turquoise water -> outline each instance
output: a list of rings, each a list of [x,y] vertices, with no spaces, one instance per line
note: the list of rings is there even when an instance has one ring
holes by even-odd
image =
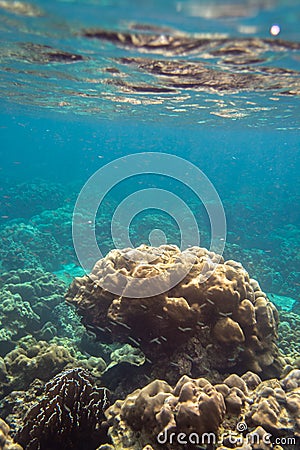
[[[48,2],[40,0],[29,3],[0,1],[0,99],[0,157],[0,262],[1,302],[18,292],[33,310],[32,317],[23,323],[18,313],[1,313],[0,356],[4,359],[26,335],[48,342],[57,337],[82,361],[86,354],[106,359],[108,352],[98,343],[89,341],[76,313],[70,318],[62,297],[74,277],[90,271],[96,261],[88,237],[93,229],[103,258],[111,249],[127,247],[127,228],[131,246],[175,244],[183,250],[194,243],[190,228],[179,220],[192,213],[200,235],[199,246],[210,248],[214,229],[207,207],[224,208],[227,229],[217,231],[217,238],[224,243],[224,258],[239,261],[278,308],[286,328],[297,330],[300,311],[300,221],[299,210],[300,133],[299,81],[300,41],[299,27],[300,9],[298,0],[267,1],[185,1],[59,0]],[[98,170],[99,175],[96,196],[106,187],[105,195],[95,210],[95,222],[90,221],[92,201],[84,204],[80,238],[85,251],[88,266],[82,265],[72,238],[72,214],[81,189]],[[204,200],[207,184],[195,194],[188,178],[190,162],[209,180],[218,196],[218,203],[209,196]],[[29,388],[23,381],[11,383],[1,392],[3,417],[15,430],[14,413],[8,414],[3,399],[14,390]],[[156,192],[146,201],[144,190],[159,189],[177,196],[176,209],[170,198],[165,204]],[[121,218],[139,202],[125,203],[135,193],[141,196],[140,210],[131,214],[129,226]],[[160,164],[148,173],[153,153],[168,154],[170,164]],[[116,164],[118,183],[105,185],[108,163]],[[292,345],[295,357],[300,348],[296,333],[293,342],[281,340],[281,349],[286,353]],[[126,165],[114,160],[144,153],[140,163]],[[39,301],[51,293],[48,313],[40,305]],[[33,295],[28,285],[43,286],[42,291]],[[123,201],[125,205],[117,221],[113,215]],[[178,163],[176,157],[182,158],[176,177],[171,175]],[[37,281],[43,273],[53,282]],[[182,246],[182,236],[186,231],[189,237]],[[50,371],[53,377],[65,366]],[[18,376],[9,372],[10,380]],[[23,281],[28,288],[20,288]]]

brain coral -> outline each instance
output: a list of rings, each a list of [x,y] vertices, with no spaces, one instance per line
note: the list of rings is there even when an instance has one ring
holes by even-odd
[[[44,397],[28,413],[25,419],[23,428],[16,434],[16,441],[29,450],[90,449],[96,448],[97,444],[101,443],[106,435],[106,429],[101,426],[104,418],[103,410],[109,406],[108,393],[107,389],[95,387],[92,378],[88,372],[81,368],[67,370],[59,374],[46,384]]]
[[[241,264],[234,261],[224,261],[222,257],[203,248],[193,247],[181,252],[176,246],[164,245],[156,248],[143,245],[135,249],[113,250],[107,256],[96,263],[90,275],[74,279],[66,295],[67,302],[76,306],[85,326],[96,334],[100,340],[126,342],[139,346],[152,363],[160,362],[160,366],[165,365],[172,360],[173,367],[183,365],[182,373],[189,373],[188,366],[194,365],[194,375],[199,376],[205,365],[223,372],[234,372],[242,373],[248,370],[259,373],[264,377],[277,376],[281,371],[283,363],[276,344],[278,319],[278,312],[255,280],[251,279]],[[142,290],[138,291],[137,299],[125,295],[132,283],[141,280],[141,286],[144,279],[158,274],[163,278],[173,274],[187,263],[193,257],[194,263],[184,278],[167,291],[153,296],[146,294],[142,298]],[[127,284],[121,295],[113,294],[102,286],[118,285],[120,273],[126,278]],[[160,372],[159,377],[167,377],[164,372]],[[179,352],[184,355],[178,363]],[[203,279],[203,274],[207,275],[208,279]],[[132,254],[133,250],[135,257],[133,261]],[[166,358],[166,364],[161,362]]]

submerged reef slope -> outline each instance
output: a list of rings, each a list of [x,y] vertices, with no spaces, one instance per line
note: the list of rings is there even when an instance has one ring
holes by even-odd
[[[32,268],[49,271],[53,271],[59,269],[64,258],[63,254],[63,250],[57,242],[51,233],[43,232],[33,225],[20,222],[3,227],[0,231],[1,235],[0,246],[0,259],[1,257],[0,268],[1,271],[8,271],[18,269],[27,269]]]
[[[62,301],[65,290],[65,284],[52,274],[38,269],[29,269],[27,270],[16,270],[4,273],[0,277],[0,356],[3,356],[15,346],[16,341],[28,334],[37,334],[54,316],[55,309]]]
[[[278,314],[276,307],[270,302],[256,280],[251,279],[240,263],[231,260],[225,261],[218,255],[203,248],[194,247],[182,252],[175,246],[165,245],[156,248],[143,245],[135,249],[113,250],[104,258],[98,261],[90,275],[74,279],[66,295],[67,302],[76,306],[84,325],[96,335],[99,340],[128,342],[141,348],[152,368],[152,375],[172,381],[181,374],[187,373],[197,377],[216,370],[220,373],[243,373],[248,370],[255,372],[266,378],[280,375],[284,362],[280,356],[276,342],[277,336]],[[153,278],[154,282],[157,275],[161,278],[172,277],[176,279],[177,271],[189,264],[192,257],[194,262],[190,271],[177,283],[167,291],[156,295],[136,298],[126,296],[126,292],[130,291],[130,285],[138,280],[141,284],[140,294],[144,280]],[[120,283],[120,274],[126,278],[126,286],[122,286],[122,293],[118,295],[112,293],[102,286],[109,281],[114,288]]]
[[[60,184],[36,179],[35,181],[18,183],[4,182],[0,191],[5,192],[4,196],[0,196],[0,211],[5,217],[7,216],[11,219],[15,218],[19,219],[21,218],[25,219],[42,212],[46,210],[53,210],[59,207],[65,200],[67,196],[66,188]],[[0,217],[0,224],[3,220],[3,217]]]

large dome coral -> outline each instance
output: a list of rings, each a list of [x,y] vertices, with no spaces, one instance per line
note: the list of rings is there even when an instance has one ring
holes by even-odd
[[[76,306],[84,325],[101,340],[110,342],[115,341],[128,342],[140,347],[148,359],[156,369],[155,375],[169,379],[166,370],[172,364],[172,374],[178,369],[177,374],[189,373],[195,376],[206,374],[214,369],[224,373],[242,373],[250,369],[264,377],[277,376],[281,373],[282,363],[276,343],[278,319],[278,314],[275,307],[261,290],[257,281],[250,278],[248,274],[241,264],[232,260],[224,261],[222,257],[203,248],[192,247],[182,252],[175,246],[165,245],[156,248],[143,245],[135,249],[112,250],[107,256],[96,263],[90,275],[75,279],[66,295],[67,302]],[[153,296],[143,281],[152,278],[154,283],[169,282],[169,289]],[[132,295],[132,285],[136,290],[136,296]],[[142,286],[146,286],[145,295]],[[161,369],[157,369],[159,360]]]

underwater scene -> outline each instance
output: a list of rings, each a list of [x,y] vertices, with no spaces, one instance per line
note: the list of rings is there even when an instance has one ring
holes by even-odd
[[[300,450],[300,76],[300,4],[298,0],[37,0],[24,1],[0,0],[0,143],[0,449],[7,450],[270,450]]]

